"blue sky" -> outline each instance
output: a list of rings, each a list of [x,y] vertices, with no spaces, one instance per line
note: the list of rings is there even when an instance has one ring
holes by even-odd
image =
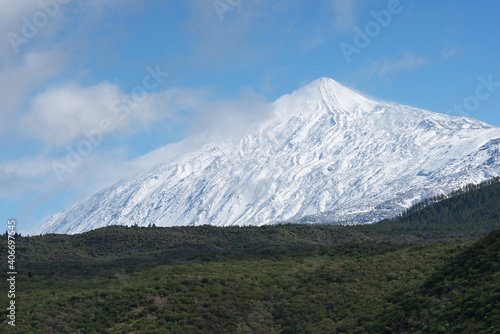
[[[499,1],[333,0],[188,0],[184,1],[136,0],[4,0],[0,5],[0,212],[6,225],[9,218],[17,218],[19,231],[24,233],[50,215],[108,185],[218,138],[236,133],[265,114],[267,103],[319,77],[327,76],[374,99],[410,105],[431,111],[472,117],[500,127],[500,5]]]

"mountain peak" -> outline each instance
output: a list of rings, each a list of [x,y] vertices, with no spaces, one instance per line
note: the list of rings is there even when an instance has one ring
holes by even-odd
[[[336,114],[351,114],[360,110],[370,111],[376,102],[370,100],[330,78],[326,77],[321,77],[289,94],[285,95],[281,97],[276,101],[278,113],[287,115],[294,114],[304,114],[316,111],[322,111],[326,108],[318,108],[317,103],[324,103],[331,111],[335,110]]]
[[[330,78],[322,77],[317,79],[319,87],[322,91],[325,95],[325,93],[335,97],[335,98],[340,104],[357,102],[358,103],[364,103],[373,102],[368,99],[362,95]]]
[[[351,90],[346,87],[335,80],[331,78],[325,77],[321,77],[309,83],[312,85],[316,85],[319,87],[336,90]]]
[[[468,183],[476,183],[500,174],[500,161],[496,158],[500,149],[500,129],[461,118],[436,114],[407,106],[374,102],[329,78],[319,78],[304,87],[278,99],[271,106],[278,117],[270,117],[263,123],[242,135],[205,146],[193,153],[168,162],[158,168],[120,182],[57,214],[35,229],[30,233],[77,233],[108,225],[143,225],[154,224],[158,226],[193,225],[263,225],[277,222],[302,219],[307,222],[367,223],[394,216],[421,199],[456,189]]]

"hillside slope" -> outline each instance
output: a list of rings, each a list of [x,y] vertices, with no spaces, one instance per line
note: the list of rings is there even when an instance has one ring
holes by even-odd
[[[492,219],[500,203],[500,187],[497,179],[476,187],[470,186],[448,198],[429,205],[419,204],[398,218],[371,225],[344,226],[332,225],[285,225],[254,227],[106,227],[75,235],[50,235],[17,238],[16,281],[17,328],[9,327],[4,320],[0,325],[0,332],[46,333],[61,332],[108,333],[140,332],[155,333],[332,333],[494,333],[500,320],[499,229],[483,236],[494,228],[500,228],[500,221]],[[0,288],[8,292],[8,281],[1,280]],[[7,305],[7,294],[0,294],[0,303]],[[7,261],[0,263],[0,270],[7,272]],[[4,237],[0,242],[1,249],[8,250]]]
[[[399,333],[497,333],[500,329],[500,230],[496,230],[450,260],[429,277],[416,292],[412,292],[396,297],[397,303],[383,314],[379,322]],[[379,331],[378,332],[392,332],[391,330]]]

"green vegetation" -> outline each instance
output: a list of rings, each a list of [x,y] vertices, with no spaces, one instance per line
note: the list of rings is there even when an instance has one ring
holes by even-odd
[[[434,273],[428,277],[417,291],[400,295],[395,298],[396,304],[383,314],[380,323],[392,324],[391,329],[402,332],[463,333],[500,333],[500,230],[495,230],[487,236],[448,261]]]
[[[468,185],[452,193],[448,196],[440,196],[431,198],[414,205],[401,215],[392,220],[377,224],[376,230],[389,232],[400,231],[415,231],[423,232],[427,235],[443,237],[451,232],[454,236],[470,237],[474,238],[484,234],[499,226],[500,218],[500,178],[497,177],[477,185]]]
[[[434,198],[420,204],[395,219],[368,226],[289,225],[219,228],[209,226],[164,228],[108,227],[77,235],[51,235],[17,238],[16,329],[1,322],[0,332],[39,333],[421,333],[500,333],[500,229],[500,208],[500,184],[496,179],[478,186],[469,186],[447,198]],[[0,305],[7,305],[7,281],[1,280]],[[6,260],[0,264],[1,271],[7,272]],[[4,237],[0,242],[2,249],[7,249]]]

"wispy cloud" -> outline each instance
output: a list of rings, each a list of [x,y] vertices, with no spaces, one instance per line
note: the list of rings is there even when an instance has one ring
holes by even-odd
[[[0,34],[2,38],[0,38],[0,67],[3,61],[4,62],[11,58],[14,54],[11,44],[7,36],[9,32],[15,32],[20,33],[20,30],[23,23],[22,18],[30,14],[32,15],[40,6],[37,0],[26,0],[22,1],[14,0],[4,0],[0,2]]]
[[[271,4],[261,1],[245,1],[225,12],[223,22],[212,1],[200,0],[190,0],[191,11],[190,17],[185,25],[186,40],[192,47],[192,64],[204,64],[211,67],[215,66],[223,68],[236,63],[245,63],[253,59],[266,58],[266,48],[247,41],[252,38],[253,32],[269,27],[272,21],[258,19],[266,16],[269,11]],[[273,6],[278,6],[279,2],[273,2]],[[286,0],[280,2],[288,2]]]
[[[341,31],[348,32],[352,31],[353,28],[356,24],[356,11],[358,4],[358,0],[329,0],[335,12],[335,28]]]
[[[459,47],[452,45],[449,43],[447,43],[443,49],[442,52],[442,58],[444,59],[446,59],[457,56],[464,50],[460,47]]]
[[[424,66],[430,63],[429,59],[417,56],[410,52],[406,52],[402,58],[396,59],[388,59],[387,57],[383,57],[377,60],[361,66],[357,69],[356,74],[357,78],[369,79],[374,77],[385,78],[396,75],[398,72],[405,71],[411,71],[419,67]]]
[[[190,0],[191,11],[189,19],[185,25],[186,41],[192,46],[192,63],[197,65],[202,64],[208,67],[228,67],[232,65],[244,65],[251,62],[262,61],[272,57],[273,53],[284,45],[300,45],[302,49],[310,50],[327,41],[338,32],[351,32],[355,24],[356,15],[359,10],[359,0],[323,0],[310,6],[317,11],[318,20],[312,25],[305,25],[301,13],[307,5],[298,0],[283,0],[271,1],[257,0],[237,2],[220,1],[228,4],[223,21],[214,6],[214,1],[198,0]],[[254,38],[261,35],[277,36],[282,37],[277,39]],[[277,19],[286,12],[290,18],[285,22]],[[231,3],[237,3],[234,7]]]
[[[59,75],[65,67],[66,61],[66,55],[61,51],[57,49],[40,52],[34,52],[26,54],[21,61],[13,65],[4,67],[0,71],[0,99],[1,103],[0,114],[0,130],[5,126],[5,119],[8,117],[17,117],[16,110],[22,107],[29,94],[35,89],[39,88],[43,83]],[[12,128],[12,122],[9,126]]]

